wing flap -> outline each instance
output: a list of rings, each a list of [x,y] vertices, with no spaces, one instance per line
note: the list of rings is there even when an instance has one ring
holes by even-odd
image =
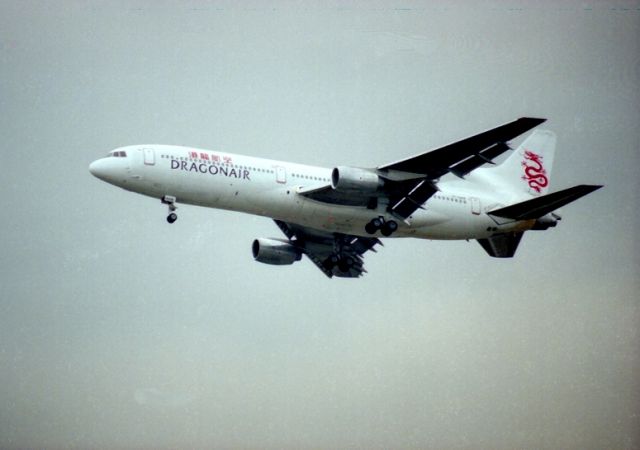
[[[450,171],[457,176],[462,178],[469,173],[479,167],[487,163],[492,164],[494,159],[511,148],[506,143],[500,142],[478,153],[455,165],[450,168]]]
[[[389,211],[396,216],[402,219],[406,219],[424,204],[437,190],[433,183],[425,179],[413,184],[414,186],[408,193],[396,198],[391,197],[391,202],[389,207]]]

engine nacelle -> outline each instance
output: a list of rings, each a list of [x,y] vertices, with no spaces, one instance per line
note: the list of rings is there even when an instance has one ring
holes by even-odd
[[[555,227],[561,218],[558,214],[554,213],[549,213],[537,219],[536,220],[531,230],[545,230],[552,227]]]
[[[351,191],[374,192],[383,185],[383,180],[374,172],[364,169],[344,166],[340,166],[333,169],[331,177],[331,185],[334,190],[345,191]]]
[[[262,238],[258,238],[253,241],[252,248],[252,253],[255,261],[267,264],[276,265],[289,265],[301,259],[302,254],[297,248],[288,242],[283,240]]]

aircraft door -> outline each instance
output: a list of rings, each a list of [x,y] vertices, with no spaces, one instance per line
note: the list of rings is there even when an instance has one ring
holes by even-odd
[[[472,214],[477,215],[481,214],[481,209],[480,202],[479,198],[474,197],[470,197],[469,200],[470,200],[471,210]]]
[[[144,164],[147,165],[154,165],[155,163],[155,153],[153,148],[145,148],[143,149],[144,159]]]
[[[281,184],[282,184],[286,183],[286,170],[284,167],[278,166],[276,168],[275,166],[276,174],[276,181]]]

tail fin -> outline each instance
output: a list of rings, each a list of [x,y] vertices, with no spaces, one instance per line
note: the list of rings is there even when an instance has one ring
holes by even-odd
[[[500,184],[504,184],[520,192],[527,193],[535,197],[546,194],[549,188],[551,172],[555,150],[556,138],[552,131],[544,130],[536,130],[519,146],[513,154],[497,167],[489,169],[492,177],[496,177]]]

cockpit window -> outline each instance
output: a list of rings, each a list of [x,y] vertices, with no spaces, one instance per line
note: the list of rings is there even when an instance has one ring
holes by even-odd
[[[113,151],[109,153],[108,152],[107,157],[125,157],[127,156],[125,151]]]

